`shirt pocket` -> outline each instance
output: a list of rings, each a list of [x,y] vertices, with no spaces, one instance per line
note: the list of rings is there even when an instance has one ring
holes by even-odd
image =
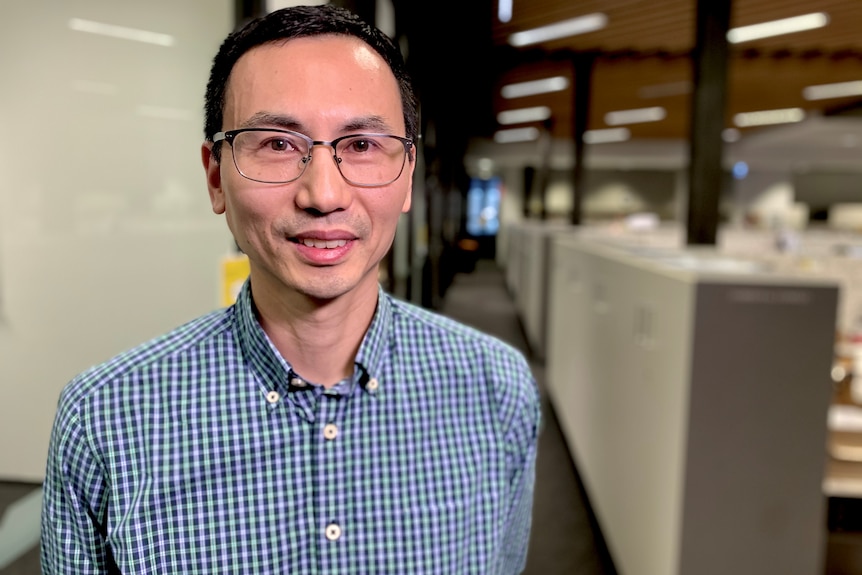
[[[373,538],[378,544],[369,548],[372,556],[376,556],[377,574],[402,574],[408,572],[415,575],[457,574],[462,575],[488,575],[494,572],[496,550],[499,546],[494,543],[500,531],[494,520],[502,511],[498,510],[499,500],[495,494],[480,494],[461,499],[451,499],[406,507],[394,513],[389,522],[384,520],[376,525],[373,531],[378,535]]]

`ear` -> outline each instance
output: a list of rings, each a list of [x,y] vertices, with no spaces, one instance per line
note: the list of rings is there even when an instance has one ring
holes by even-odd
[[[407,192],[402,208],[402,213],[407,213],[410,209],[412,201],[413,179],[416,162],[416,149],[414,145],[412,152],[413,159],[408,162],[408,173]]]
[[[220,163],[214,158],[212,150],[213,146],[212,142],[206,141],[202,144],[201,151],[202,161],[206,174],[207,185],[212,207],[214,213],[222,215],[225,211],[225,203],[224,192],[222,186],[220,170]]]

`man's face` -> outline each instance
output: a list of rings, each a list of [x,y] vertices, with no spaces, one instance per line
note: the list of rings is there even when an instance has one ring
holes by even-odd
[[[340,174],[328,146],[316,146],[311,150],[312,161],[298,180],[285,184],[263,184],[243,178],[235,168],[228,143],[222,143],[221,163],[213,161],[208,144],[204,145],[203,154],[213,211],[224,214],[239,247],[249,256],[255,288],[275,294],[300,294],[318,300],[329,300],[359,289],[376,293],[378,264],[391,245],[400,213],[409,210],[414,162],[408,160],[399,179],[382,187],[360,188],[347,183]],[[342,36],[317,36],[256,47],[242,56],[232,71],[226,93],[223,130],[253,127],[288,128],[317,140],[330,141],[345,134],[367,132],[406,135],[398,83],[385,61],[371,48],[357,38]]]

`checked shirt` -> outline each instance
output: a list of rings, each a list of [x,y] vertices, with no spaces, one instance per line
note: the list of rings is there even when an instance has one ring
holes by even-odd
[[[135,574],[414,574],[479,575],[520,573],[524,566],[529,533],[540,406],[535,382],[523,357],[501,341],[379,292],[377,310],[359,350],[353,377],[328,390],[303,379],[275,349],[256,319],[250,286],[247,282],[234,306],[214,312],[80,374],[63,390],[51,438],[42,516],[42,560],[44,575]]]

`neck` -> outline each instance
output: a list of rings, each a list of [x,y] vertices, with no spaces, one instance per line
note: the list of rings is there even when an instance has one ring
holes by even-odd
[[[331,300],[320,301],[296,292],[285,293],[267,289],[267,282],[254,282],[254,275],[252,281],[254,301],[258,312],[260,324],[277,349],[299,375],[310,382],[330,387],[353,374],[356,354],[376,311],[378,292],[377,282],[364,282],[348,293]]]

